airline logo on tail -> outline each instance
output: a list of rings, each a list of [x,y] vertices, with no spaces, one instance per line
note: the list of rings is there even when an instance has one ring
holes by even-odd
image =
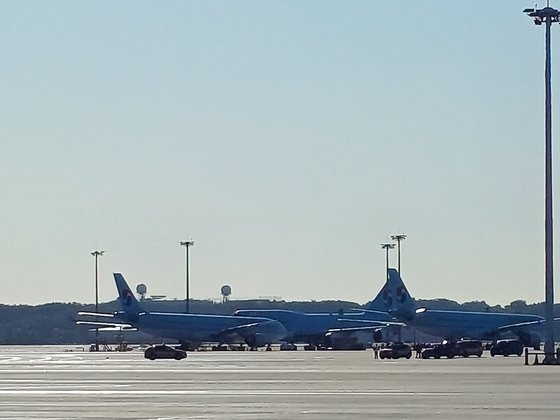
[[[403,286],[398,286],[395,291],[395,298],[393,298],[393,292],[388,288],[384,288],[382,292],[382,300],[385,305],[386,309],[391,309],[393,307],[393,303],[394,299],[399,303],[404,303],[409,297],[406,290]]]
[[[133,302],[134,298],[134,297],[130,289],[126,288],[127,289],[122,290],[121,294],[120,298],[121,297],[122,304],[126,306],[131,306]]]
[[[391,308],[393,303],[393,299],[391,291],[389,289],[385,288],[382,292],[382,297],[383,303],[384,303],[386,308]]]
[[[118,292],[118,296],[121,304],[124,309],[130,312],[137,312],[141,310],[141,308],[133,293],[121,273],[114,273],[114,276]]]
[[[387,281],[377,296],[372,302],[369,309],[374,310],[380,310],[388,312],[396,316],[402,316],[407,317],[412,316],[416,308],[416,304],[408,292],[397,270],[393,269],[389,269]]]
[[[396,295],[397,295],[396,299],[399,303],[403,303],[408,299],[408,295],[404,286],[399,286],[396,290]]]

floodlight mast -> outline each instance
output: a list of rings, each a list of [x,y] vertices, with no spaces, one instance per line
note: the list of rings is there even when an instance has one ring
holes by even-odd
[[[382,249],[386,250],[386,278],[388,281],[389,275],[388,271],[389,267],[389,253],[390,249],[394,249],[395,248],[395,244],[391,243],[382,243],[381,246]]]
[[[98,294],[99,289],[98,284],[98,257],[102,256],[106,251],[100,251],[96,250],[90,254],[95,257],[95,312],[97,313],[99,312],[98,307],[98,300],[99,292]],[[99,336],[98,327],[95,330],[95,351],[99,351]],[[96,320],[97,322],[97,317]]]
[[[547,7],[540,9],[525,9],[524,11],[529,17],[533,18],[535,24],[540,25],[545,24],[545,305],[546,323],[545,346],[545,364],[556,364],[557,361],[554,350],[554,315],[553,311],[554,303],[553,272],[553,201],[552,178],[552,137],[551,88],[551,75],[550,30],[552,23],[558,23],[560,20],[560,12],[550,7],[547,1]]]
[[[189,247],[194,245],[194,241],[181,241],[180,244],[181,246],[185,246],[186,266],[185,268],[186,272],[186,314],[190,313],[190,309],[189,304],[190,300],[189,281]]]
[[[397,245],[398,265],[398,271],[400,275],[401,273],[401,260],[400,256],[401,252],[401,241],[405,240],[407,236],[408,235],[402,234],[395,234],[397,235],[392,235],[391,238],[392,240],[397,241]]]

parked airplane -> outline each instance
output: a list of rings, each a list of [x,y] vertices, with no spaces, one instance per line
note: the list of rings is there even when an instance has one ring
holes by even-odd
[[[537,315],[506,313],[495,313],[446,310],[436,310],[418,306],[409,293],[397,270],[389,268],[389,275],[386,283],[370,306],[371,309],[386,311],[399,320],[420,331],[447,339],[455,339],[466,338],[488,340],[496,340],[501,336],[508,333],[516,335],[527,346],[532,346],[536,348],[540,345],[545,319]]]
[[[204,342],[233,343],[243,342],[252,347],[261,347],[280,340],[286,335],[286,330],[280,322],[263,317],[254,317],[158,312],[149,312],[145,311],[135,297],[121,273],[114,273],[115,280],[122,310],[111,314],[99,314],[92,312],[80,312],[79,315],[109,318],[114,318],[117,322],[103,321],[76,321],[80,325],[87,325],[109,329],[119,328],[125,331],[135,329],[160,337],[177,340],[181,343],[183,348],[192,349],[197,347]]]
[[[395,320],[391,315],[384,311],[377,311],[371,310],[367,312],[357,311],[346,313],[341,312],[335,313],[308,313],[278,309],[242,309],[234,312],[235,316],[263,317],[277,320],[282,323],[287,332],[282,341],[289,343],[306,343],[314,347],[330,347],[341,349],[365,348],[367,341],[384,341],[382,330],[389,326],[401,327],[406,325]],[[365,340],[364,332],[368,332],[369,339]]]

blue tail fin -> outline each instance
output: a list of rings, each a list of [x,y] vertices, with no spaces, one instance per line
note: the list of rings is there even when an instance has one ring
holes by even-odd
[[[119,300],[123,309],[127,313],[134,313],[136,314],[142,311],[142,309],[139,303],[121,273],[113,273],[115,280],[119,296]]]
[[[394,269],[388,269],[388,278],[385,284],[374,300],[371,303],[368,309],[388,312],[398,318],[410,318],[412,317],[417,306],[415,301],[410,295],[398,271]]]

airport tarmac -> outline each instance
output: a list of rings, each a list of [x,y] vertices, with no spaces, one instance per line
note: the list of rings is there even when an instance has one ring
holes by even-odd
[[[372,351],[338,352],[328,351],[306,352],[194,352],[183,361],[167,360],[144,360],[142,351],[99,353],[65,351],[68,347],[5,347],[0,347],[0,419],[71,419],[168,419],[199,418],[275,419],[372,418],[386,419],[421,418],[539,418],[560,418],[560,367],[523,366],[523,357],[493,358],[485,354],[482,358],[427,360],[416,359],[372,360]]]

